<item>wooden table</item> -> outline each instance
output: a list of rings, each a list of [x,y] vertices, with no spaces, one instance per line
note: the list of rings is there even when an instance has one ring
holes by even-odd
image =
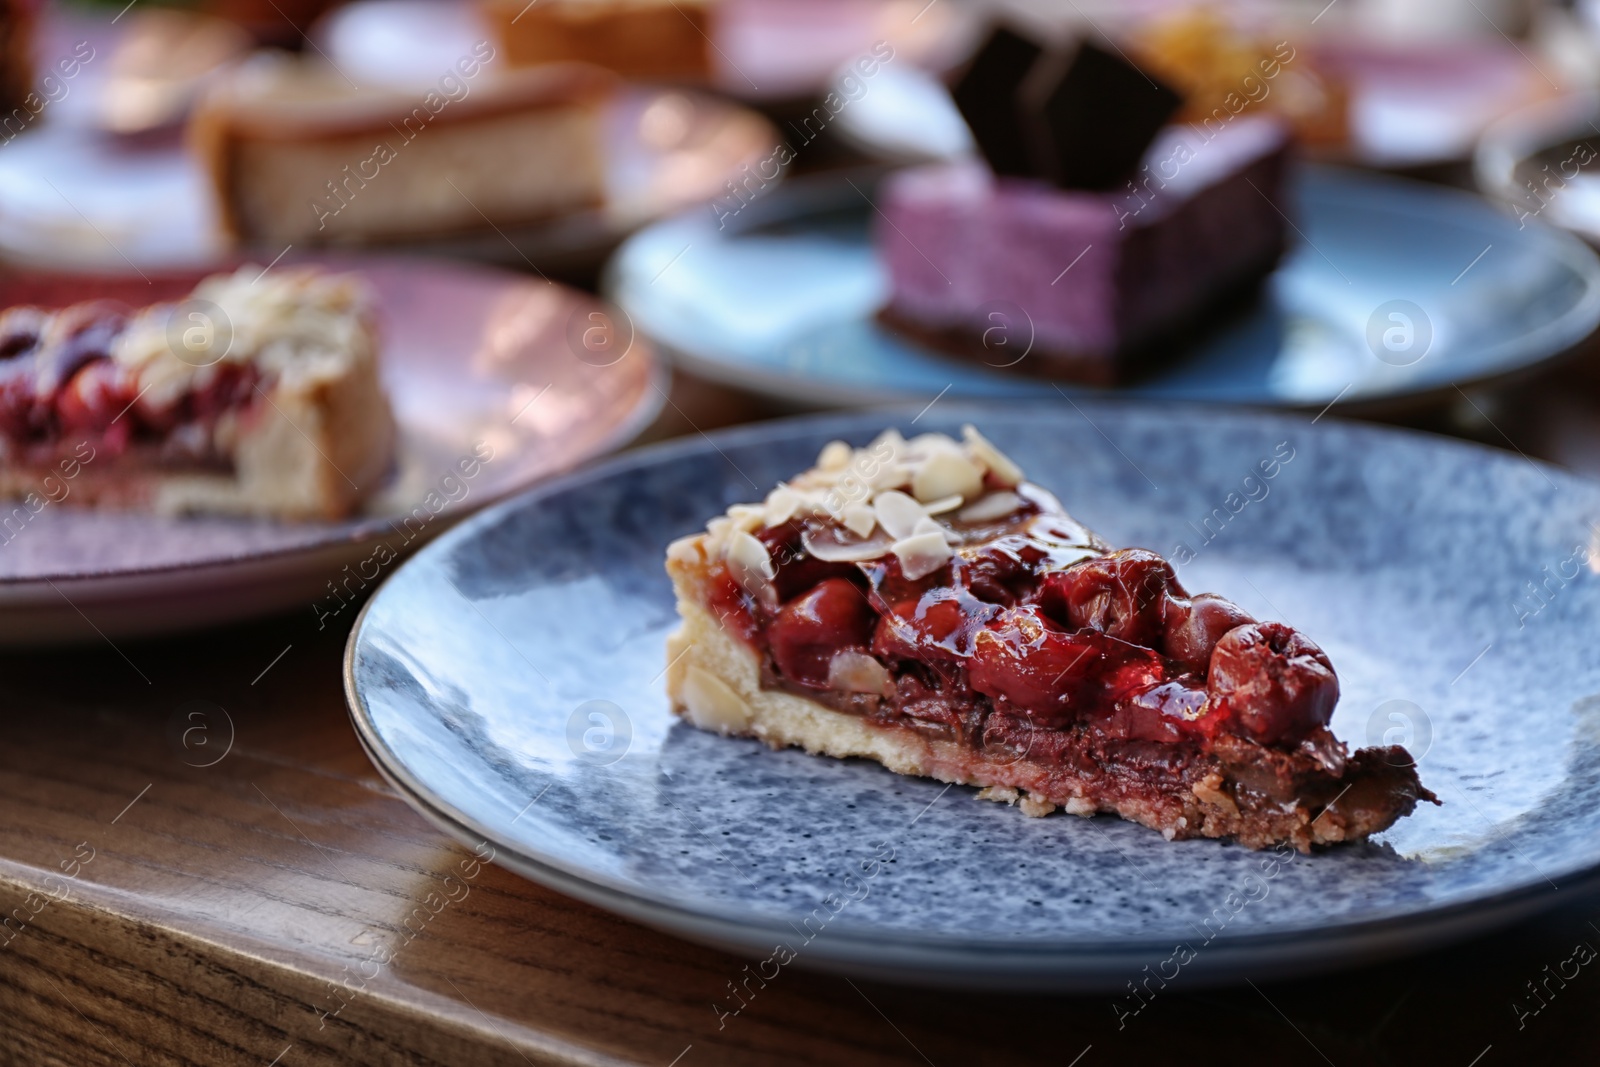
[[[971,995],[893,987],[788,969],[723,1026],[712,1007],[747,962],[633,924],[483,864],[417,817],[368,765],[349,727],[338,672],[345,631],[318,629],[311,608],[284,617],[189,637],[0,657],[6,702],[0,746],[0,910],[13,917],[0,933],[0,1064],[34,1065],[611,1064],[1054,1064],[1419,1063],[1474,1065],[1593,1061],[1587,1018],[1600,1003],[1600,976],[1589,966],[1565,983],[1549,977],[1582,941],[1600,948],[1600,898],[1579,901],[1501,934],[1428,955],[1305,981],[1206,990],[1174,983],[1120,1029],[1111,998]],[[761,412],[706,389],[677,389],[655,437]],[[1536,1008],[1526,982],[1547,982],[1546,1007],[1519,1020],[1514,1007]]]

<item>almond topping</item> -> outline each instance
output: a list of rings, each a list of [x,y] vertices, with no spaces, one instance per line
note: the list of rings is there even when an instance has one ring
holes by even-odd
[[[732,529],[748,533],[760,528],[764,525],[765,508],[761,506],[742,504],[735,504],[728,509],[727,517],[730,521]]]
[[[891,546],[891,552],[899,559],[903,573],[909,579],[916,580],[931,574],[945,564],[954,555],[942,532],[930,531],[899,540]]]
[[[828,683],[830,688],[843,691],[879,695],[888,695],[891,689],[890,677],[886,668],[877,660],[871,656],[858,651],[844,650],[835,654],[829,664]]]
[[[803,500],[800,494],[788,486],[780,483],[767,497],[762,518],[766,526],[777,526],[788,522],[802,506]]]
[[[877,494],[873,502],[878,522],[890,537],[898,540],[911,535],[918,520],[927,516],[925,510],[909,496],[896,490],[888,490]]]
[[[823,471],[834,471],[843,470],[851,461],[853,454],[851,447],[844,441],[837,440],[827,443],[819,454],[816,466]]]
[[[1014,487],[1023,481],[1023,473],[1020,467],[977,431],[971,424],[963,426],[963,437],[970,455],[983,464],[998,483],[1007,487]]]
[[[925,502],[937,501],[950,496],[959,496],[965,499],[975,498],[982,490],[982,473],[974,463],[956,452],[937,451],[930,455],[912,477],[912,491],[917,500]]]
[[[877,514],[872,506],[865,504],[852,504],[844,508],[839,517],[842,525],[857,537],[864,538],[869,536],[877,524]]]
[[[814,557],[825,562],[858,562],[880,558],[890,550],[891,538],[881,535],[858,541],[845,541],[831,535],[831,527],[821,531],[808,531],[802,535],[802,542],[807,551]]]
[[[957,513],[956,517],[958,521],[966,523],[992,521],[1013,513],[1023,504],[1022,498],[1011,491],[998,491],[987,494]]]
[[[749,591],[764,581],[770,582],[777,574],[765,545],[750,533],[742,530],[734,532],[728,539],[725,556],[734,580]]]
[[[868,479],[868,483],[873,490],[880,490],[898,489],[908,485],[913,480],[913,471],[907,466],[897,463],[887,463],[882,466]]]
[[[747,703],[736,691],[720,678],[698,666],[690,665],[686,670],[680,694],[682,705],[690,722],[700,728],[726,735],[748,728],[752,714]]]

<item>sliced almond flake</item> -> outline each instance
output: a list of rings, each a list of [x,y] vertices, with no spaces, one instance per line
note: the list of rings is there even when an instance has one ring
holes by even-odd
[[[903,573],[908,579],[915,580],[927,576],[940,568],[951,558],[953,551],[941,531],[929,531],[899,540],[891,546],[891,552],[899,559]]]
[[[777,526],[786,523],[800,510],[802,503],[801,494],[784,483],[780,483],[776,488],[769,493],[766,499],[762,518],[766,526]]]
[[[880,433],[867,447],[864,451],[876,457],[883,455],[883,448],[887,445],[894,455],[902,455],[907,449],[907,443],[903,436],[895,428],[889,428]]]
[[[963,497],[959,495],[951,495],[924,505],[924,511],[930,515],[939,515],[960,508],[963,502]]]
[[[720,558],[725,554],[727,539],[733,531],[733,522],[725,515],[713,517],[707,524],[707,548],[710,555]]]
[[[889,536],[897,540],[909,536],[912,532],[918,520],[926,516],[925,510],[909,496],[897,490],[888,490],[879,493],[874,497],[873,504],[878,522]]]
[[[689,720],[698,727],[726,735],[747,729],[753,714],[744,698],[720,677],[692,663],[687,667],[679,696],[681,704]]]
[[[900,463],[887,463],[878,468],[866,481],[873,490],[900,489],[910,484],[914,475],[912,468]]]
[[[950,453],[961,454],[962,450],[961,445],[945,434],[929,432],[915,436],[907,442],[907,447],[912,454],[925,457],[940,453]]]
[[[840,691],[881,695],[888,695],[892,688],[889,672],[879,661],[864,653],[852,650],[844,650],[835,654],[829,664],[828,682],[829,688]]]
[[[843,527],[860,538],[865,538],[871,535],[877,524],[877,514],[872,506],[865,504],[852,504],[842,510],[839,517]]]
[[[980,434],[974,426],[968,424],[963,426],[963,438],[970,454],[984,465],[997,482],[1006,487],[1014,487],[1021,483],[1024,477],[1021,468],[989,441]]]
[[[810,555],[825,562],[862,562],[880,558],[890,550],[892,540],[886,536],[876,536],[863,541],[842,541],[824,534],[815,535],[808,531],[802,535],[802,543]]]
[[[841,470],[848,466],[853,457],[853,448],[842,440],[834,440],[825,445],[819,454],[816,465],[819,470],[832,472]]]
[[[829,515],[828,492],[811,489],[804,490],[796,490],[798,502],[796,510],[796,515]]]
[[[735,581],[747,589],[752,589],[764,580],[770,582],[777,574],[766,546],[749,532],[735,531],[728,538],[725,555]]]
[[[765,508],[759,505],[735,504],[728,509],[727,516],[733,530],[748,532],[761,528],[764,522]]]
[[[916,472],[912,480],[912,493],[920,501],[935,501],[954,495],[967,499],[974,498],[982,491],[982,472],[976,464],[958,451],[938,451],[929,456]]]
[[[992,521],[1013,513],[1024,504],[1021,497],[1011,491],[997,491],[987,494],[958,512],[956,516],[957,521],[968,523]]]
[[[850,471],[835,485],[819,495],[821,511],[837,518],[845,508],[854,504],[865,504],[871,499],[872,489]]]

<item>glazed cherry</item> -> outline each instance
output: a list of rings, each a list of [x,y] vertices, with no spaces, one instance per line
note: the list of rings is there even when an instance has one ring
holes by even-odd
[[[1228,631],[1217,643],[1209,663],[1208,688],[1212,713],[1231,721],[1235,732],[1267,745],[1300,740],[1328,723],[1339,696],[1339,685],[1328,658],[1316,644],[1288,626],[1272,622],[1244,624]]]
[[[903,600],[891,606],[878,623],[872,645],[874,654],[886,658],[954,665],[958,659],[972,654],[975,635],[1001,609],[977,599],[959,588],[936,588],[916,599]]]
[[[38,398],[48,400],[86,364],[96,360],[109,358],[113,343],[126,326],[126,315],[115,306],[99,303],[72,307],[62,312],[56,328],[61,334],[60,339],[39,354],[34,368],[35,392]]]
[[[1043,555],[1042,550],[1025,536],[1013,535],[999,538],[985,545],[964,562],[958,573],[958,580],[964,583],[975,597],[991,603],[1010,606],[1017,603],[1032,593],[1037,581],[1035,565]]]
[[[755,535],[767,548],[776,570],[774,585],[780,601],[787,601],[829,578],[856,576],[859,572],[851,563],[823,561],[809,554],[805,549],[802,541],[803,525],[798,519],[779,525],[758,530]]]
[[[1256,621],[1232,602],[1214,594],[1202,593],[1190,599],[1169,597],[1164,606],[1163,615],[1164,632],[1161,647],[1164,654],[1190,670],[1203,675],[1216,645],[1223,635],[1234,628]]]
[[[1157,645],[1163,626],[1163,609],[1169,593],[1183,595],[1170,564],[1156,553],[1141,549],[1125,549],[1082,562],[1045,578],[1039,600],[1048,613],[1073,629],[1092,629],[1135,645],[1150,647]]]
[[[767,638],[774,662],[786,679],[810,688],[827,689],[831,661],[836,653],[846,649],[865,650],[872,635],[875,616],[862,591],[846,578],[829,578],[782,606],[767,626]]]
[[[122,413],[132,398],[128,393],[125,373],[112,359],[97,359],[83,366],[60,391],[56,399],[56,412],[62,431],[104,431]]]
[[[1160,656],[1148,649],[1136,647],[1093,631],[1065,632],[1034,606],[1024,606],[1001,613],[976,639],[968,668],[971,688],[1023,711],[1041,725],[1062,726],[1086,715],[1107,716],[1124,700],[1165,680]]]

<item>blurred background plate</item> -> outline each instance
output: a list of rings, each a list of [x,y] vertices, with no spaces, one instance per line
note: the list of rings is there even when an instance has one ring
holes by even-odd
[[[357,730],[372,759],[416,809],[468,845],[490,842],[499,861],[536,881],[631,918],[759,960],[792,937],[850,871],[877,870],[869,885],[799,950],[799,965],[882,979],[970,988],[1117,990],[1206,926],[1188,982],[1258,979],[1368,961],[1489,929],[1590,885],[1600,858],[1600,669],[1589,637],[1600,624],[1600,584],[1573,581],[1526,620],[1510,610],[1539,561],[1573,558],[1573,544],[1592,545],[1600,487],[1501,451],[1328,420],[1127,403],[961,405],[947,399],[936,405],[765,423],[642,451],[540,488],[462,525],[406,563],[370,600],[348,643],[346,685]],[[930,779],[896,776],[871,761],[825,759],[698,731],[671,715],[663,688],[666,635],[678,622],[662,559],[668,542],[808,465],[830,438],[864,444],[883,428],[951,433],[970,420],[1111,543],[1193,552],[1179,573],[1187,588],[1223,590],[1257,618],[1287,620],[1316,638],[1338,668],[1342,695],[1331,728],[1353,748],[1404,740],[1443,806],[1425,805],[1371,842],[1285,860],[1246,909],[1212,913],[1259,872],[1263,854],[1209,840],[1175,841],[1116,818],[1029,818]],[[1290,456],[1269,495],[1207,539],[1193,523],[1238,489],[1240,473],[1271,454]]]
[[[726,95],[771,107],[822,95],[838,65],[867,52],[879,41],[889,42],[901,61],[942,70],[963,59],[974,40],[981,17],[962,4],[928,4],[926,0],[721,0],[708,13],[709,75],[701,83]],[[334,10],[313,33],[328,56],[357,79],[392,79],[409,71],[420,75],[424,83],[466,51],[474,41],[495,37],[495,31],[475,4],[456,0],[357,0]]]
[[[1520,225],[1475,196],[1399,180],[1310,165],[1302,170],[1287,208],[1299,237],[1256,303],[1197,337],[1190,353],[1119,394],[1142,398],[1320,409],[1328,405],[1391,406],[1529,370],[1572,349],[1600,324],[1600,259],[1576,237],[1543,227]],[[927,350],[874,321],[887,293],[887,278],[869,240],[874,174],[796,180],[740,210],[721,230],[711,213],[692,213],[649,227],[626,242],[608,268],[607,289],[640,331],[656,339],[682,366],[698,374],[794,403],[841,404],[939,395],[989,397],[1084,395],[1091,390],[1005,373]],[[1416,337],[1429,336],[1423,357],[1401,367],[1379,358],[1367,340],[1375,322],[1380,338],[1396,305],[1412,318]]]
[[[573,341],[603,309],[593,297],[547,283],[486,268],[391,260],[331,259],[329,267],[358,270],[375,290],[380,310],[382,379],[401,427],[397,468],[361,514],[347,521],[294,523],[198,516],[177,518],[79,509],[66,502],[46,507],[0,545],[0,644],[17,645],[133,637],[231,621],[288,609],[347,616],[342,599],[356,596],[392,565],[381,543],[400,555],[476,509],[627,442],[650,422],[662,402],[659,367],[647,342],[618,334],[614,354],[595,355]],[[99,295],[139,304],[186,294],[199,276],[189,272],[102,279],[33,273],[0,277],[0,307],[19,303],[62,304]],[[463,478],[458,463],[483,458],[476,477]]]
[[[9,143],[0,154],[0,257],[19,262],[98,272],[209,265],[223,255],[209,183],[195,160],[176,143],[132,144],[111,140],[95,129],[63,121],[42,125]],[[605,118],[608,204],[532,225],[510,226],[404,244],[406,252],[454,256],[579,279],[590,275],[624,236],[647,222],[726,194],[725,184],[771,152],[775,136],[770,123],[755,112],[699,92],[628,87],[609,105]],[[261,250],[269,259],[282,249]]]
[[[1399,41],[1370,31],[1367,35],[1331,36],[1311,47],[1320,66],[1349,87],[1348,139],[1341,145],[1328,146],[1322,153],[1325,158],[1377,168],[1414,169],[1470,159],[1479,134],[1496,119],[1556,91],[1556,84],[1510,40],[1487,35],[1456,41],[1397,35]]]
[[[1436,171],[1469,158],[1481,133],[1495,121],[1556,93],[1556,83],[1510,41],[1490,35],[1450,41],[1368,27],[1309,34],[1302,28],[1286,24],[1276,32],[1295,44],[1298,63],[1312,64],[1322,77],[1339,86],[1338,117],[1309,137],[1306,152],[1319,160],[1395,171]],[[970,136],[944,85],[948,73],[928,64],[896,60],[854,94],[835,119],[838,132],[867,157],[888,163],[945,159],[972,151]],[[1080,31],[1123,25],[1125,31],[1154,12],[1179,10],[1183,5],[1157,2],[1096,11],[1090,23],[1079,10]],[[1031,21],[1048,27],[1074,15],[1071,6]]]
[[[1600,243],[1600,128],[1600,90],[1588,90],[1547,100],[1513,113],[1491,126],[1479,141],[1474,159],[1475,179],[1484,193],[1499,200],[1507,211],[1520,222],[1532,220],[1574,231],[1592,243]]]

